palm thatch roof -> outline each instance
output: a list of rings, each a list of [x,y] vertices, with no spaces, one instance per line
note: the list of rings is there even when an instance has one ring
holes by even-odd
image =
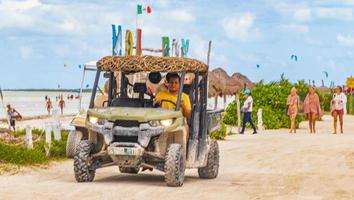
[[[219,67],[209,72],[209,96],[218,96],[229,95],[233,95],[239,91],[243,88],[241,84],[234,80],[228,75],[226,71]]]
[[[195,59],[187,58],[166,57],[150,56],[106,56],[101,59],[97,62],[97,66],[100,70],[105,71],[121,71],[126,73],[147,72],[157,71],[158,72],[183,72],[181,71],[189,72],[193,72],[198,71],[205,74],[208,70],[208,66],[206,64]]]
[[[232,79],[236,81],[243,86],[242,87],[242,88],[246,85],[247,88],[253,88],[255,86],[253,82],[246,76],[240,73],[234,73],[231,77]]]

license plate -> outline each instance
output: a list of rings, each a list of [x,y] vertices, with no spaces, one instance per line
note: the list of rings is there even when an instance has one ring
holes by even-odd
[[[132,155],[133,153],[133,149],[131,148],[124,148],[124,153],[127,155]]]

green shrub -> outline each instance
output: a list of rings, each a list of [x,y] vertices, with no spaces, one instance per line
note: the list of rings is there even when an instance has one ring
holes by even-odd
[[[255,124],[257,124],[257,113],[258,109],[262,108],[262,114],[263,126],[267,129],[275,129],[289,127],[290,123],[290,119],[287,115],[287,98],[290,93],[291,88],[295,86],[297,88],[299,97],[303,101],[308,91],[308,85],[302,80],[294,84],[285,79],[281,79],[280,81],[276,82],[271,82],[266,84],[262,81],[258,82],[255,86],[252,91],[252,96],[254,101],[253,108],[252,118]],[[236,104],[234,100],[226,109],[225,112],[226,113],[223,119],[223,123],[230,125],[237,125],[237,119]],[[305,119],[303,116],[297,116],[297,124]],[[244,97],[240,98],[241,103],[241,107],[243,105]],[[241,118],[243,118],[243,114],[241,114]]]
[[[41,150],[35,148],[33,149],[28,149],[24,147],[16,145],[12,145],[0,143],[0,162],[7,163],[9,163],[19,165],[26,165],[43,164],[48,162],[48,158],[45,155]]]
[[[68,135],[68,132],[63,131],[61,134],[61,140],[56,141],[52,132],[52,141],[50,149],[50,155],[48,158],[46,155],[45,131],[40,129],[33,129],[32,131],[33,135],[38,137],[33,144],[33,149],[29,149],[24,146],[18,145],[5,144],[0,142],[0,162],[5,163],[9,163],[19,165],[28,165],[43,164],[47,163],[51,160],[61,158],[65,158],[66,154],[66,143]],[[14,134],[18,137],[25,135],[24,129],[16,131]]]
[[[227,135],[226,130],[226,125],[222,122],[221,121],[221,125],[220,129],[209,134],[210,138],[220,140],[224,140]]]

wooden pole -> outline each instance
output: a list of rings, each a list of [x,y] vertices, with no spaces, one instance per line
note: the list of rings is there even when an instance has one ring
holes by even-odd
[[[240,104],[240,96],[238,92],[235,97],[236,99],[235,98],[236,102],[236,105],[237,119],[238,133],[240,133],[241,120],[240,117],[241,119]]]
[[[353,91],[350,92],[349,101],[349,114],[351,114],[352,116],[353,112]]]
[[[218,109],[217,108],[218,102],[218,95],[216,95],[214,101],[214,110]]]
[[[224,99],[223,104],[223,109],[226,109],[226,95],[224,95],[223,98]]]

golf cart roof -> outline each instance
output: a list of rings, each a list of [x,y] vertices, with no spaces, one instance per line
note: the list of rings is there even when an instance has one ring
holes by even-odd
[[[148,72],[194,72],[198,71],[205,74],[208,70],[208,66],[204,63],[195,59],[187,58],[166,57],[150,56],[106,56],[101,59],[97,62],[97,66],[100,70],[105,71],[121,71],[125,73]]]

